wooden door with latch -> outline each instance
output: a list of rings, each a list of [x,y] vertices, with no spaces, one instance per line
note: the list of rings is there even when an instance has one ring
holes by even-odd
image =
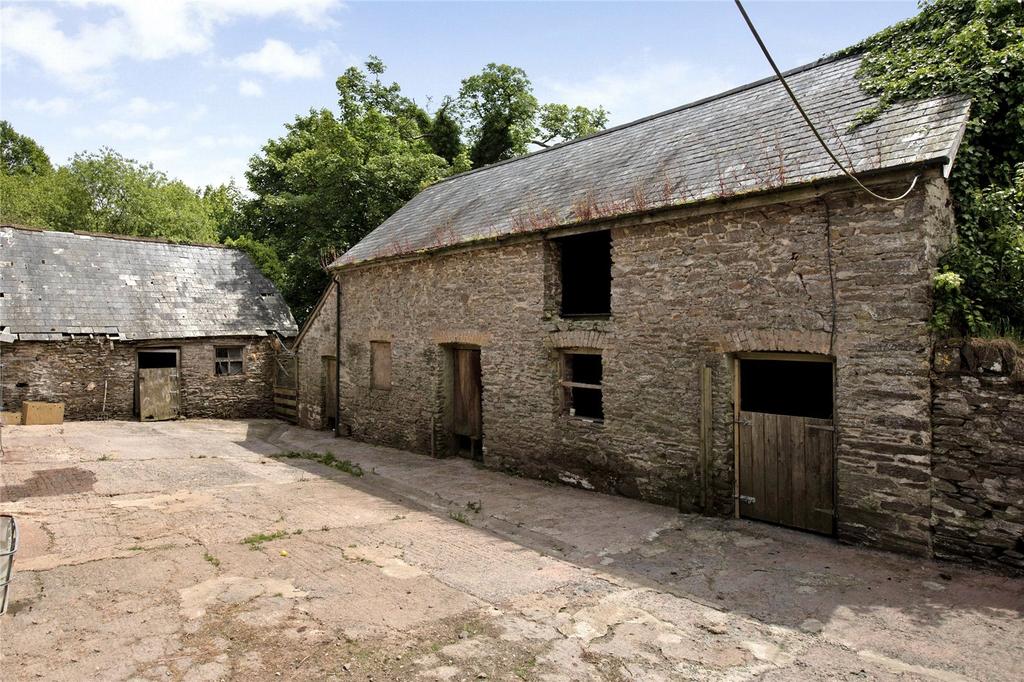
[[[179,403],[178,372],[177,367],[161,367],[157,368],[139,368],[138,375],[140,417],[141,421],[158,421],[176,419],[179,415],[180,408]]]
[[[777,359],[760,355],[740,361],[740,392],[737,424],[738,438],[739,512],[741,516],[825,534],[834,533],[835,502],[834,453],[834,426],[832,410],[832,367],[830,362],[808,360]]]

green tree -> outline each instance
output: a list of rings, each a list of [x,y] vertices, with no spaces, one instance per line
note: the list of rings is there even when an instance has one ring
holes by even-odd
[[[339,111],[337,115],[326,109],[312,110],[286,125],[286,135],[266,143],[260,153],[251,158],[247,178],[254,197],[243,207],[241,218],[251,237],[273,248],[280,257],[286,272],[283,291],[298,320],[306,317],[329,278],[323,267],[333,256],[348,249],[422,189],[450,173],[450,164],[434,152],[428,140],[431,117],[402,94],[397,84],[382,83],[383,65],[372,56],[364,69],[350,68],[337,81]]]
[[[457,106],[470,147],[469,156],[474,168],[526,154],[530,145],[546,147],[592,133],[604,128],[609,114],[601,107],[590,109],[580,106],[573,107],[563,104],[540,104],[533,93],[531,83],[524,69],[503,64],[490,63],[479,73],[462,80]]]
[[[865,53],[860,73],[864,86],[882,97],[879,105],[863,113],[861,120],[869,121],[896,101],[957,92],[971,96],[971,114],[950,182],[957,216],[958,241],[943,258],[941,275],[936,280],[936,314],[932,322],[940,333],[1024,334],[1024,115],[1024,11],[1016,0],[938,0],[922,2],[919,15],[881,31],[848,51]]]
[[[30,137],[17,133],[8,121],[2,120],[0,124],[0,168],[3,174],[10,175],[30,174],[35,175],[49,173],[52,169],[50,160],[42,148]]]

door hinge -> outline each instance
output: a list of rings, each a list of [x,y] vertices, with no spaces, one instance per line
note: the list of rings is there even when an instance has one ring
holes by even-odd
[[[756,498],[752,496],[740,495],[736,497],[741,503],[748,504],[756,504]]]

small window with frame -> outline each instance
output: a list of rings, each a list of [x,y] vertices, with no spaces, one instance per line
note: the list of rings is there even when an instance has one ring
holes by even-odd
[[[389,390],[392,385],[391,371],[392,369],[392,343],[385,341],[371,341],[371,388],[379,390]]]
[[[244,373],[244,347],[240,346],[232,346],[228,347],[219,347],[215,348],[215,374],[218,376],[225,376],[240,375]]]
[[[567,351],[562,353],[562,378],[560,382],[563,392],[563,413],[569,416],[586,420],[600,422],[604,421],[602,386],[603,382],[603,359],[601,353],[594,351]]]

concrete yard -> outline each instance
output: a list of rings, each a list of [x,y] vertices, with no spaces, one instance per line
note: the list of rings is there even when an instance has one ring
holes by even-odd
[[[463,460],[442,460],[353,442],[271,421],[199,421],[155,423],[103,422],[4,428],[0,511],[16,515],[23,531],[9,613],[0,620],[4,680],[65,679],[656,680],[938,679],[1018,680],[1024,678],[1024,581],[837,544],[825,538],[749,522],[681,515],[671,509],[491,472]],[[328,452],[361,466],[363,476],[300,458],[274,458],[275,452]]]

